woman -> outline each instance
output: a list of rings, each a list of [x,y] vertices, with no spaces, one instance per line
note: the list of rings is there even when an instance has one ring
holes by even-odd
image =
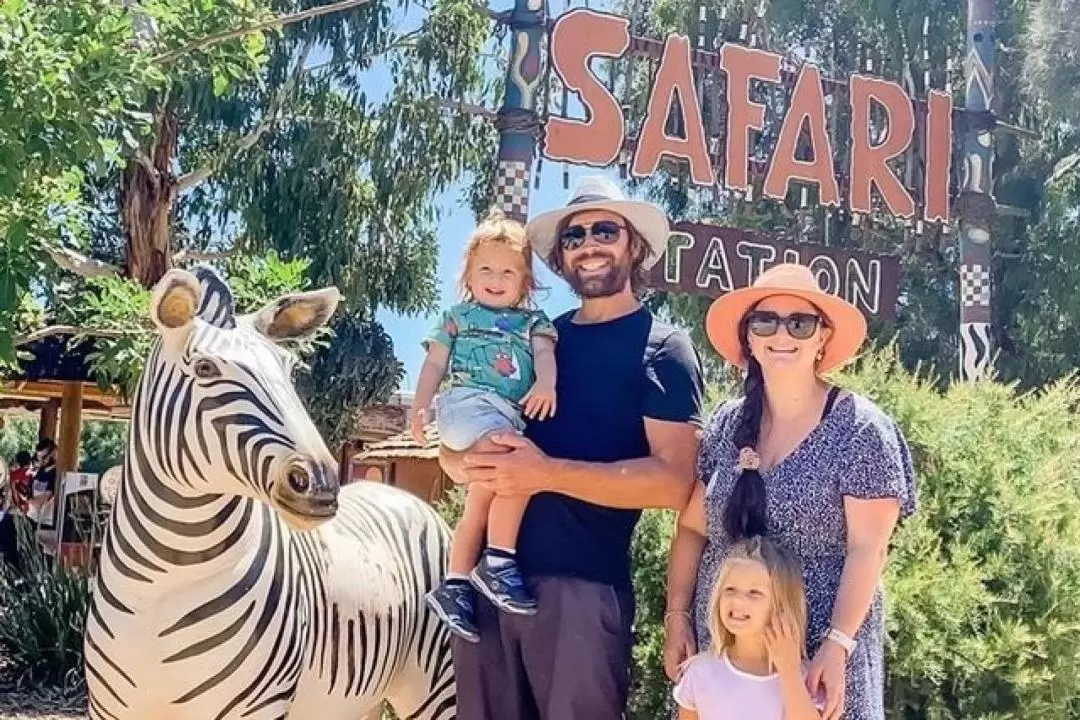
[[[705,325],[711,343],[726,360],[745,369],[744,397],[720,407],[703,435],[698,467],[700,481],[680,518],[669,564],[664,668],[674,681],[684,660],[709,643],[706,606],[716,574],[729,548],[737,541],[755,535],[769,535],[795,553],[803,565],[809,613],[807,649],[811,661],[806,681],[812,694],[825,694],[825,720],[884,720],[884,627],[881,579],[890,538],[897,521],[915,510],[915,486],[908,448],[896,424],[869,400],[827,385],[822,376],[852,359],[866,338],[866,322],[855,306],[820,290],[811,271],[799,265],[778,265],[762,275],[752,287],[724,295],[711,306]]]

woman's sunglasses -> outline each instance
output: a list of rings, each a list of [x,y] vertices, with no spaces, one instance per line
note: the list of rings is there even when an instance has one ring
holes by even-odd
[[[563,250],[575,250],[583,246],[590,234],[599,243],[605,245],[613,244],[618,240],[620,233],[624,226],[620,225],[615,221],[595,221],[590,227],[578,224],[568,226],[560,232],[559,241]]]
[[[774,312],[754,311],[748,317],[748,327],[751,333],[759,337],[772,337],[777,333],[781,324],[783,324],[789,336],[798,340],[805,340],[814,336],[820,326],[824,324],[820,316],[808,313],[793,313],[787,316],[781,316]]]

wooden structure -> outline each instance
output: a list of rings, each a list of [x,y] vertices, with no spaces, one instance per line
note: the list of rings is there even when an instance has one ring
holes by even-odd
[[[423,444],[417,443],[407,431],[369,445],[352,457],[349,464],[348,477],[350,481],[365,480],[381,482],[402,488],[433,504],[443,499],[453,484],[449,477],[443,472],[438,462],[439,440],[435,427],[432,423],[426,430],[426,438]]]
[[[126,420],[130,415],[130,405],[117,394],[103,391],[92,381],[88,359],[95,346],[88,341],[71,348],[66,336],[53,336],[30,344],[22,349],[29,353],[30,359],[22,362],[17,373],[0,382],[0,414],[36,414],[39,418],[39,438],[50,438],[56,442],[58,479],[66,472],[78,470],[79,446],[83,420],[87,418]]]
[[[391,397],[387,403],[365,407],[357,411],[357,429],[353,437],[342,445],[339,456],[340,482],[344,484],[352,480],[351,469],[352,458],[373,443],[379,442],[399,433],[407,427],[409,410],[411,405],[411,396],[398,393]]]
[[[96,520],[96,500],[86,501],[87,487],[66,494],[60,491],[78,470],[82,426],[85,419],[103,419],[125,421],[130,418],[130,404],[117,394],[101,390],[91,379],[88,357],[95,347],[90,341],[72,347],[67,336],[51,336],[22,347],[31,356],[22,362],[17,372],[0,381],[0,415],[38,415],[38,439],[47,438],[56,441],[56,485],[53,489],[54,530],[39,530],[38,541],[66,567],[85,565],[90,559],[93,534],[78,532],[77,528],[90,527]],[[91,498],[96,498],[96,479],[89,492]],[[71,532],[62,530],[70,524]]]

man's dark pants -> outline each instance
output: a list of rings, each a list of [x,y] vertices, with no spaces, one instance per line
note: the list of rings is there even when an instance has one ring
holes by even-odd
[[[483,596],[478,598],[477,622],[481,640],[476,645],[456,639],[453,649],[457,687],[459,720],[622,720],[627,702],[630,682],[634,598],[631,590],[577,579],[549,577],[528,583],[540,606],[536,616],[513,616],[496,610]]]

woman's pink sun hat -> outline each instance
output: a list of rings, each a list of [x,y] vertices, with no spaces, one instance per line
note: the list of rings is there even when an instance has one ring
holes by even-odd
[[[867,325],[865,317],[855,306],[841,298],[821,290],[812,272],[802,265],[788,263],[775,266],[765,272],[749,287],[727,293],[714,301],[707,314],[705,322],[706,333],[711,343],[726,361],[744,369],[749,358],[744,357],[740,335],[740,326],[744,317],[759,303],[768,297],[789,296],[803,299],[818,308],[831,332],[818,367],[819,374],[824,374],[831,370],[842,366],[854,359],[867,336]]]

